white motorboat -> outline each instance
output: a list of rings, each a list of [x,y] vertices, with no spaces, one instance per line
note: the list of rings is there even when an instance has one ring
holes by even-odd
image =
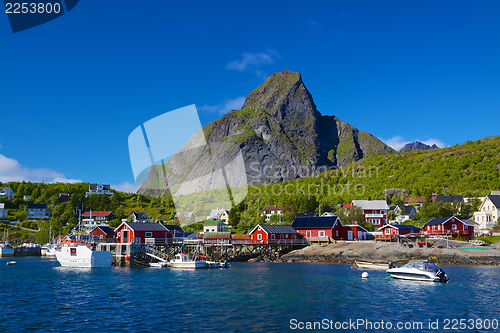
[[[412,260],[404,265],[400,267],[396,267],[389,262],[389,268],[386,272],[392,277],[398,279],[421,281],[438,282],[448,282],[449,280],[446,274],[443,270],[437,268],[433,261],[427,260]]]
[[[9,257],[14,256],[14,249],[10,244],[6,243],[2,244],[0,244],[0,257]]]
[[[111,267],[113,259],[111,251],[97,251],[87,244],[80,242],[72,242],[68,243],[63,243],[60,249],[56,251],[56,257],[61,266],[66,267],[84,268]]]
[[[166,267],[168,263],[166,262],[153,262],[149,263],[149,266],[152,267],[161,268]]]
[[[196,261],[191,259],[188,254],[182,253],[183,254],[180,253],[175,255],[174,259],[168,262],[168,266],[172,268],[191,269],[205,268],[208,266],[207,265],[206,261]]]
[[[386,270],[390,267],[389,266],[388,264],[375,263],[369,262],[355,261],[355,263],[358,268],[367,269],[373,269]]]

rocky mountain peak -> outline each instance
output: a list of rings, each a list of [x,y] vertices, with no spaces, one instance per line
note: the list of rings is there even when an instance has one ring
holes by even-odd
[[[319,115],[311,95],[304,84],[300,73],[293,72],[285,70],[272,75],[263,83],[248,95],[241,110],[250,109],[260,111],[264,110],[267,114],[280,120],[286,120],[292,118],[308,118],[315,117]]]
[[[411,151],[420,150],[427,150],[440,148],[436,144],[430,145],[428,145],[418,141],[416,141],[414,142],[408,143],[403,146],[404,147],[400,149],[399,152],[401,152],[405,150],[413,150]]]

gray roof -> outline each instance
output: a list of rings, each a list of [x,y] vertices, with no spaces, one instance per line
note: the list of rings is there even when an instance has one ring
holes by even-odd
[[[167,229],[168,231],[173,233],[175,230],[175,233],[184,233],[184,231],[180,226],[176,225],[164,225]]]
[[[454,217],[457,221],[464,223],[464,222],[457,218],[453,216],[447,216],[449,217],[444,217],[434,218],[427,222],[423,227],[430,225],[439,225],[443,224],[448,220]]]
[[[261,224],[259,225],[266,233],[271,234],[298,234],[298,232],[290,225],[263,225]]]
[[[292,224],[292,228],[333,228],[334,225],[338,218],[337,216],[327,216],[321,217],[317,216],[313,217],[304,217],[296,216]]]
[[[163,224],[159,223],[155,223],[131,222],[124,222],[132,229],[138,231],[168,231],[168,230]]]
[[[411,206],[404,206],[404,215],[410,215],[412,211],[415,211],[416,213],[414,206],[410,205]]]
[[[448,196],[437,196],[435,200],[435,202],[452,202],[456,201],[463,202],[463,196],[461,195],[451,196],[452,195]]]
[[[500,195],[487,195],[487,196],[490,200],[495,206],[496,207],[500,209]]]
[[[312,217],[317,216],[319,215],[315,212],[305,212],[303,213],[297,213],[295,217],[295,218],[300,217]]]
[[[30,209],[45,209],[47,208],[47,204],[28,204],[27,208]]]
[[[412,225],[393,224],[388,224],[380,228],[381,229],[385,227],[389,227],[390,226],[394,227],[398,229],[405,230],[419,230],[421,229],[417,227]]]
[[[102,230],[105,234],[109,235],[113,235],[115,234],[114,230],[111,227],[107,226],[98,226],[92,230],[92,232],[96,229],[98,228]]]
[[[359,207],[364,210],[388,210],[389,208],[386,201],[384,200],[354,200],[353,199],[352,204]]]

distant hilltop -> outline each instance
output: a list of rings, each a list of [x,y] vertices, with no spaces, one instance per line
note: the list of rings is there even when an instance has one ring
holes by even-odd
[[[435,144],[434,144],[431,146],[418,141],[414,141],[416,142],[407,143],[398,151],[401,152],[405,150],[413,150],[411,151],[420,150],[427,150],[440,148]]]

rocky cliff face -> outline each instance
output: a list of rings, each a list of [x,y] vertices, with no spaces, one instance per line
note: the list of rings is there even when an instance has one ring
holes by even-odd
[[[400,152],[404,150],[413,150],[411,151],[420,150],[427,150],[440,148],[435,144],[431,145],[428,145],[418,141],[416,141],[414,142],[405,144],[400,150]]]
[[[237,156],[242,156],[248,185],[282,181],[311,176],[330,168],[339,168],[367,156],[383,153],[394,153],[395,151],[367,132],[361,131],[333,116],[322,116],[318,111],[311,95],[305,86],[299,73],[284,71],[274,74],[256,89],[249,94],[241,110],[234,110],[215,121],[203,127],[190,141],[200,140],[200,135],[204,135],[207,143],[205,147],[189,153],[166,163],[179,171],[190,170],[190,175],[185,178],[193,179],[204,176],[221,166],[227,165],[237,160]],[[157,177],[158,168],[152,170],[139,192],[147,193],[152,184],[163,181]],[[245,185],[243,180],[237,177],[232,186]],[[225,170],[229,176],[233,175],[236,168]]]

